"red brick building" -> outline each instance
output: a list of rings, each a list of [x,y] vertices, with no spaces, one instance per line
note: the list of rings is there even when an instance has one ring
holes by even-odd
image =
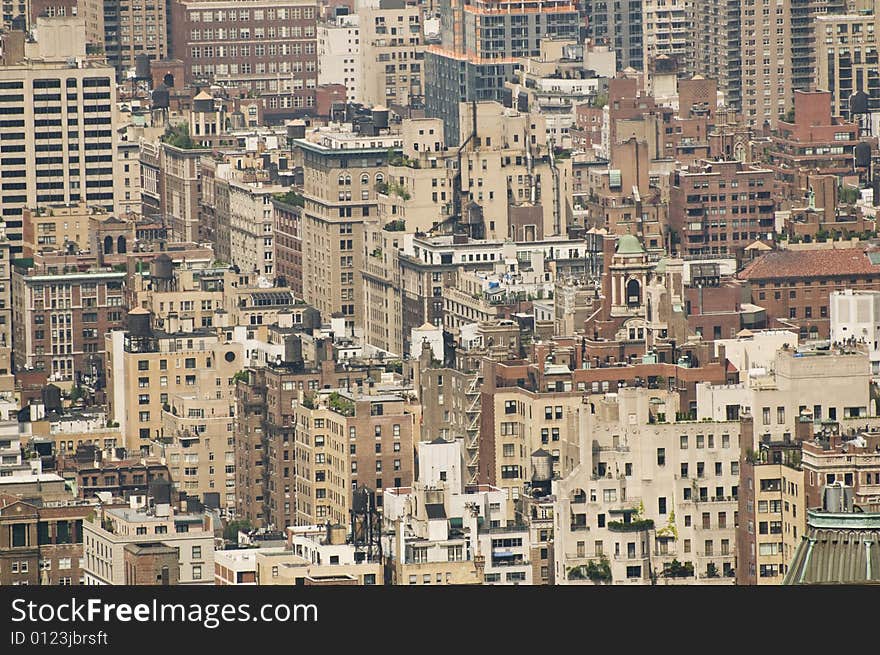
[[[770,169],[748,166],[736,160],[715,161],[703,160],[695,167],[674,171],[671,181],[669,219],[670,229],[678,234],[680,241],[680,253],[684,255],[711,254],[734,254],[740,259],[744,248],[755,240],[772,241],[774,229],[773,173]]]
[[[285,282],[299,299],[303,297],[302,260],[301,207],[292,203],[297,201],[292,193],[282,198],[273,198],[275,233],[275,271],[276,279],[284,278]]]
[[[781,327],[798,330],[801,338],[828,338],[830,331],[829,296],[832,292],[846,289],[861,290],[880,290],[880,252],[859,248],[813,250],[782,250],[768,253],[755,260],[738,273],[738,277],[750,284],[752,302],[766,309],[769,327],[774,328]]]
[[[601,144],[602,137],[603,111],[602,107],[595,107],[586,103],[575,106],[575,125],[570,130],[573,147],[580,150],[590,151],[594,144]]]
[[[766,312],[760,308],[749,305],[749,289],[740,280],[719,279],[715,284],[700,283],[684,288],[684,294],[688,329],[689,333],[700,335],[704,341],[733,338],[742,329],[762,329],[766,327]],[[696,264],[691,270],[697,269]]]
[[[799,187],[798,170],[804,170],[832,174],[840,177],[853,174],[853,149],[858,142],[859,132],[857,124],[831,114],[831,93],[827,91],[794,91],[794,120],[790,122],[781,120],[777,124],[777,130],[771,137],[771,143],[767,158],[776,174],[778,189],[786,198],[803,198],[807,190]]]
[[[313,366],[297,362],[251,370],[247,380],[238,380],[236,391],[235,453],[236,465],[236,516],[250,521],[256,527],[293,525],[295,520],[295,461],[294,457],[295,427],[292,401],[298,399],[300,391],[311,393],[322,388],[352,388],[365,383],[368,377],[379,378],[381,374],[378,369],[367,366],[344,368],[333,361],[329,346],[321,345],[328,358]]]
[[[126,272],[102,269],[81,271],[72,266],[47,266],[42,269],[16,270],[13,274],[13,324],[14,358],[17,369],[30,369],[47,372],[50,379],[63,383],[79,382],[82,376],[88,376],[94,384],[104,369],[104,335],[111,330],[123,327]]]
[[[215,81],[226,86],[244,86],[264,100],[266,121],[278,123],[285,119],[313,113],[317,80],[317,4],[312,0],[255,0],[244,4],[236,0],[176,0],[172,3],[171,56],[183,60],[186,82]]]
[[[315,116],[324,119],[329,119],[332,107],[334,103],[346,104],[347,92],[345,84],[324,84],[318,86],[316,90],[315,112]]]
[[[0,494],[0,586],[27,584],[79,585],[81,576],[80,561],[82,557],[83,521],[87,514],[93,510],[90,506],[40,507],[12,495]]]

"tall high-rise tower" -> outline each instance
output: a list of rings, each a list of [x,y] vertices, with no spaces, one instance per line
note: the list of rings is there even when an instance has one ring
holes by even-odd
[[[443,118],[448,145],[456,145],[459,132],[459,101],[501,100],[505,81],[512,78],[514,65],[520,57],[539,56],[541,38],[577,38],[579,14],[573,0],[440,0],[441,30],[441,44],[428,47],[425,59],[425,102],[427,116]]]

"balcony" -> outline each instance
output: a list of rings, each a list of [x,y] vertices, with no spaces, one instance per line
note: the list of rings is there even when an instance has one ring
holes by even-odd
[[[516,559],[509,560],[503,559],[495,559],[494,556],[491,562],[491,568],[500,567],[505,567],[528,566],[532,563],[528,560]]]
[[[619,521],[610,521],[607,525],[608,529],[613,532],[634,532],[650,530],[654,529],[654,521],[651,519],[644,519],[629,522]]]

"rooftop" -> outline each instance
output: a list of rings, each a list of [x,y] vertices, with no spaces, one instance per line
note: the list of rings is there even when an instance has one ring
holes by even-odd
[[[745,280],[800,278],[818,276],[836,276],[880,274],[880,265],[873,264],[863,248],[849,248],[845,249],[788,251],[783,250],[767,253],[746,266],[736,277]]]
[[[840,513],[812,511],[808,512],[808,530],[797,549],[782,584],[880,584],[880,514],[852,512]]]
[[[172,520],[176,523],[202,523],[203,517],[198,514],[170,514],[167,516],[158,516],[154,513],[149,513],[142,510],[135,510],[127,508],[112,508],[107,510],[107,514],[124,521],[131,522],[143,522],[166,521]]]
[[[617,244],[616,254],[626,255],[641,254],[645,252],[639,240],[636,236],[627,234],[620,237]]]

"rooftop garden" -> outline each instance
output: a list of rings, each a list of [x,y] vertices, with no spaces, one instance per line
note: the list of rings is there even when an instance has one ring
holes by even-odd
[[[161,138],[162,142],[166,143],[173,146],[184,149],[202,149],[203,147],[191,138],[188,125],[184,123],[178,125],[168,126]]]
[[[622,532],[631,532],[654,529],[654,520],[641,518],[644,512],[644,505],[640,502],[639,507],[622,510],[612,510],[623,514],[624,518],[622,521],[608,521],[608,527],[611,531]]]
[[[402,198],[404,200],[410,200],[411,196],[405,186],[394,181],[392,180],[385,182],[378,182],[375,186],[377,192],[384,195],[395,195]]]
[[[569,149],[558,148],[554,148],[554,154],[555,158],[559,160],[570,159],[573,152]]]
[[[274,194],[274,198],[280,202],[293,206],[304,207],[304,196],[292,189],[284,193],[280,193]]]
[[[838,189],[839,202],[843,204],[855,204],[858,200],[860,196],[860,191],[858,188],[850,186],[840,186]]]
[[[384,230],[392,232],[400,232],[405,231],[405,219],[396,219],[385,224],[383,228]]]
[[[654,521],[651,519],[641,519],[628,522],[624,521],[612,521],[608,522],[608,527],[611,531],[620,532],[633,532],[652,529],[654,526]]]
[[[389,148],[388,153],[388,163],[392,166],[406,166],[412,168],[420,168],[420,164],[418,160],[412,159],[405,154],[396,152],[393,148]]]
[[[603,108],[608,102],[608,92],[603,92],[599,93],[592,99],[591,106],[597,108]]]
[[[328,398],[328,404],[332,410],[344,416],[354,416],[355,412],[355,407],[353,402],[343,397],[337,392],[332,392]]]

